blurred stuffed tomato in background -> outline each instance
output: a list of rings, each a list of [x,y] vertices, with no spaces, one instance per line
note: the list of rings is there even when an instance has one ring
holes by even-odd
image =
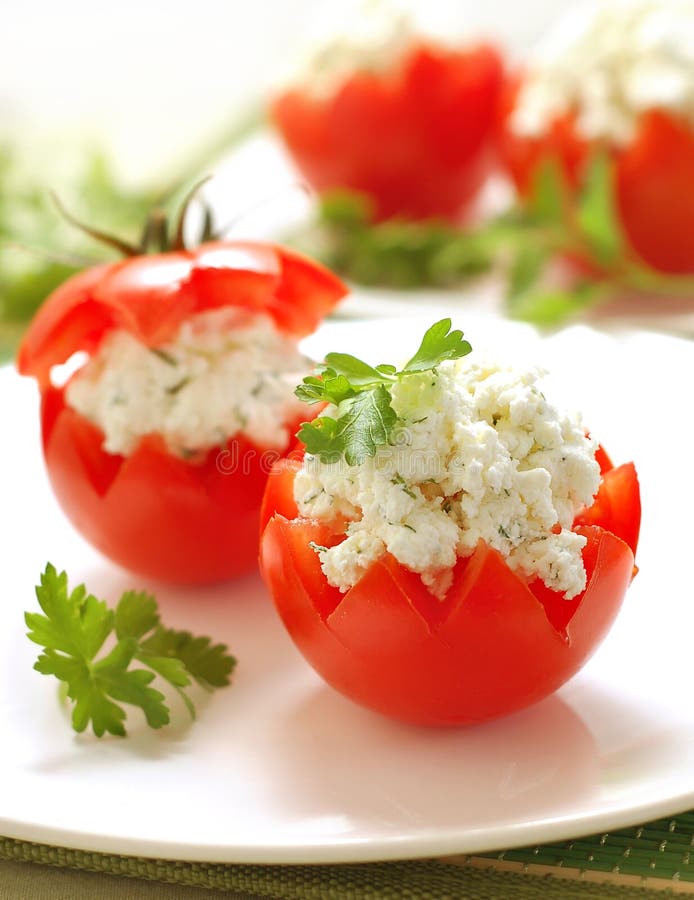
[[[271,105],[271,116],[300,171],[311,187],[322,193],[340,188],[364,193],[370,201],[376,221],[398,216],[416,219],[435,217],[456,220],[465,214],[492,167],[495,110],[503,80],[503,66],[499,50],[486,43],[453,44],[423,37],[403,15],[389,18],[367,33],[328,42],[316,53],[303,75],[276,95]]]
[[[501,105],[502,123],[500,145],[504,163],[522,197],[528,197],[541,167],[551,160],[559,164],[571,197],[580,188],[592,160],[605,153],[611,161],[610,197],[604,199],[615,207],[623,234],[638,260],[663,273],[678,275],[694,273],[694,92],[694,3],[638,1],[607,4],[571,15],[552,32],[534,61],[507,83]]]

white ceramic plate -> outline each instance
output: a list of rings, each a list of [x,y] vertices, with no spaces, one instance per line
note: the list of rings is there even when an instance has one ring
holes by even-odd
[[[2,601],[0,605],[0,833],[7,836],[93,850],[193,860],[240,862],[343,862],[475,852],[573,836],[632,823],[694,807],[694,707],[691,701],[691,668],[694,615],[692,567],[693,501],[691,387],[694,380],[694,355],[691,343],[640,333],[612,337],[577,327],[543,342],[528,328],[489,319],[464,317],[473,346],[496,338],[502,350],[553,364],[571,401],[580,401],[589,424],[618,461],[634,458],[641,476],[644,506],[640,569],[615,628],[586,668],[555,696],[510,718],[471,728],[436,731],[404,726],[358,708],[325,686],[301,659],[279,624],[258,576],[203,590],[156,589],[165,622],[226,641],[240,659],[235,685],[202,702],[198,721],[189,728],[184,709],[177,708],[177,724],[157,733],[147,731],[133,711],[128,740],[74,736],[50,680],[31,671],[37,649],[24,638],[23,610],[36,608],[32,587],[48,559],[113,602],[123,589],[143,582],[105,562],[70,529],[51,497],[40,460],[35,387],[8,370],[0,371]],[[377,362],[407,355],[416,345],[421,323],[408,321],[330,324],[309,342],[316,355],[328,349],[354,350]]]

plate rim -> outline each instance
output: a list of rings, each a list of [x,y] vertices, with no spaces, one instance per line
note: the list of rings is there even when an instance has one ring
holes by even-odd
[[[658,797],[651,796],[643,803],[635,802],[612,808],[569,816],[545,816],[532,821],[477,829],[446,827],[404,836],[387,836],[375,840],[350,837],[310,843],[305,839],[269,846],[214,843],[195,844],[176,840],[142,839],[70,828],[65,829],[5,817],[0,813],[0,833],[10,839],[102,853],[197,862],[284,864],[335,864],[401,860],[462,854],[486,853],[530,845],[586,836],[597,832],[621,828],[670,815],[674,816],[694,807],[694,770],[689,783]],[[685,337],[653,334],[656,339],[691,346]],[[352,328],[361,323],[348,319],[328,322],[332,329],[345,326]],[[403,320],[397,316],[383,316],[368,321],[370,325]],[[600,334],[616,340],[620,337],[600,330]],[[0,366],[0,377],[13,366]],[[509,325],[517,325],[506,320],[497,320]]]

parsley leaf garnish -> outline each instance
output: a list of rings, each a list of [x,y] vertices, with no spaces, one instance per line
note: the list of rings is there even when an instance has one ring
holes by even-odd
[[[463,333],[459,330],[451,331],[451,319],[443,319],[430,327],[425,334],[417,352],[408,362],[402,370],[402,374],[407,374],[434,370],[442,361],[456,359],[466,355],[471,352],[471,345],[463,339]]]
[[[169,723],[170,713],[164,694],[150,685],[158,675],[179,693],[191,716],[195,716],[194,705],[184,689],[194,682],[208,689],[227,685],[236,662],[223,644],[213,645],[210,639],[162,627],[155,598],[144,592],[124,592],[114,611],[87,591],[83,584],[69,591],[67,575],[48,563],[35,593],[43,613],[24,613],[29,639],[44,648],[33,667],[42,674],[53,675],[65,684],[67,696],[73,703],[72,727],[82,733],[91,723],[94,734],[101,738],[106,732],[119,736],[126,736],[124,724],[126,713],[121,704],[140,707],[150,727],[157,729]],[[96,659],[109,637],[116,639],[112,647]]]
[[[445,318],[431,326],[425,333],[418,350],[400,371],[390,364],[381,364],[374,367],[349,354],[329,352],[317,375],[306,377],[295,391],[298,398],[308,403],[327,402],[337,408],[337,417],[322,415],[311,422],[304,422],[298,434],[310,454],[317,455],[324,463],[336,462],[343,457],[349,466],[360,465],[366,458],[375,456],[378,447],[388,444],[399,418],[391,406],[391,387],[405,377],[435,370],[443,361],[458,359],[468,354],[472,349],[460,330],[451,330],[451,318]]]

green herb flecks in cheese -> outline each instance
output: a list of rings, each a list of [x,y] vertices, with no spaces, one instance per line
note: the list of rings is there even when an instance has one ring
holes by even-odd
[[[522,371],[492,362],[462,359],[470,349],[458,331],[449,336],[450,319],[431,328],[417,355],[398,373],[392,366],[369,367],[341,354],[329,355],[322,376],[307,379],[298,394],[312,400],[334,398],[321,417],[301,431],[309,452],[295,479],[294,494],[301,515],[325,521],[347,518],[346,539],[335,547],[317,550],[328,582],[344,591],[356,583],[372,563],[387,553],[417,574],[436,596],[445,596],[457,558],[471,555],[480,539],[503,554],[510,567],[571,598],[582,592],[587,579],[581,556],[586,539],[570,530],[577,511],[592,501],[601,480],[593,440],[587,437],[580,418],[566,413],[547,400],[540,388],[540,370]],[[371,420],[344,423],[355,403],[368,392],[376,394],[371,404],[389,424],[384,428]],[[320,419],[333,423],[326,430]]]

